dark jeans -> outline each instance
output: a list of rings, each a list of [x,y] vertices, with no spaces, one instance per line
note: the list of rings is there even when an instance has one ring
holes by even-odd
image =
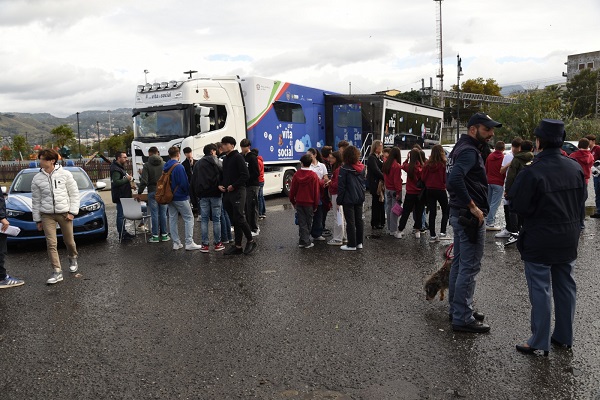
[[[445,234],[449,218],[448,196],[446,190],[427,189],[427,207],[429,211],[429,228],[431,237],[436,237],[435,226],[435,222],[437,214],[437,203],[441,204],[440,205],[442,214],[440,232]]]
[[[510,205],[504,205],[506,228],[510,233],[518,233],[522,224],[522,219],[514,212],[510,211]]]
[[[258,200],[259,186],[246,186],[246,196],[245,203],[246,219],[252,231],[256,231],[259,229],[258,224],[258,214],[259,216],[258,207]]]
[[[264,182],[259,182],[258,203],[259,211],[259,215],[262,216],[266,215],[266,204],[264,196]]]
[[[0,234],[0,281],[5,279],[7,274],[6,275],[5,262],[5,258],[7,251],[7,236],[3,234]]]
[[[234,231],[235,245],[239,248],[242,244],[242,237],[245,236],[248,241],[252,241],[252,236],[250,227],[245,218],[244,213],[246,193],[246,187],[240,187],[234,191],[224,193],[223,198],[223,204],[226,211],[230,218],[231,222],[234,227]]]
[[[372,210],[371,219],[371,226],[373,227],[384,226],[385,222],[385,203],[379,201],[379,196],[375,193],[372,197],[372,203],[371,212]]]
[[[363,244],[364,228],[364,222],[362,218],[362,213],[363,203],[359,204],[349,205],[343,204],[343,211],[346,223],[346,230],[348,242],[348,247],[355,247],[359,244]]]
[[[422,217],[424,209],[424,204],[422,200],[419,200],[419,194],[406,194],[404,201],[403,207],[403,211],[400,219],[399,226],[399,231],[403,231],[406,226],[408,218],[414,209],[413,217],[414,223],[413,229],[421,229],[422,225]]]
[[[316,212],[314,213],[313,218],[313,222],[311,232],[311,236],[314,238],[318,238],[316,237],[322,236],[323,230],[323,205],[319,205]]]
[[[313,217],[314,211],[312,206],[296,206],[297,217],[298,221],[299,235],[299,244],[303,246],[307,246],[311,243],[310,234],[312,228],[313,222]]]

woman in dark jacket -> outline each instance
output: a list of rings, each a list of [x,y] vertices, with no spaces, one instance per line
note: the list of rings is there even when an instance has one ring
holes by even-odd
[[[364,189],[365,179],[364,172],[364,165],[359,162],[360,152],[355,146],[347,146],[343,152],[343,164],[340,170],[338,181],[338,195],[335,203],[343,206],[343,211],[346,222],[346,230],[348,242],[347,245],[341,246],[341,250],[354,250],[363,248],[363,239],[364,225],[362,217],[362,209],[365,198]]]
[[[374,140],[371,146],[371,151],[367,161],[367,179],[369,191],[372,197],[372,208],[371,225],[373,229],[383,229],[385,221],[385,215],[384,202],[380,201],[377,192],[379,182],[383,181],[384,177],[382,171],[383,163],[381,155],[384,146],[380,140]]]

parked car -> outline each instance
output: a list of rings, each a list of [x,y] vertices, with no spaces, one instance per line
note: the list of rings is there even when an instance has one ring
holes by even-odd
[[[578,142],[565,141],[563,144],[562,149],[569,155],[574,152],[578,150]]]
[[[16,176],[7,193],[5,190],[6,200],[6,210],[7,218],[11,225],[20,228],[21,232],[16,236],[7,236],[8,244],[16,244],[31,241],[40,241],[45,239],[43,231],[38,231],[32,215],[32,199],[31,186],[33,178],[40,170],[33,162],[29,168],[21,170]],[[81,167],[69,166],[63,167],[72,173],[79,189],[80,199],[80,211],[73,221],[73,228],[75,237],[93,237],[106,240],[108,233],[108,228],[105,205],[96,189],[103,189],[106,185],[102,182],[98,182],[95,188],[87,173]],[[57,225],[58,237],[63,237],[58,226]]]

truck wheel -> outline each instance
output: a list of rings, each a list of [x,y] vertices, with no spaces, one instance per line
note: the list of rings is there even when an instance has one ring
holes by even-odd
[[[283,181],[283,193],[285,196],[289,196],[290,191],[291,187],[291,184],[294,173],[295,172],[291,170],[287,170],[284,174]]]

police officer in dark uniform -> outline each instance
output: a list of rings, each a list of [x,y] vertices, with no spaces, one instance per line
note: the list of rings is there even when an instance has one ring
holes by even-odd
[[[485,231],[484,218],[489,209],[487,194],[488,185],[484,162],[481,156],[481,150],[494,135],[494,128],[503,126],[483,113],[476,113],[468,120],[468,134],[461,136],[448,157],[446,186],[449,193],[450,221],[454,234],[454,254],[449,281],[449,312],[453,330],[460,332],[483,333],[490,331],[490,326],[482,322],[484,315],[473,310],[473,299],[476,277],[480,270],[483,253]]]
[[[515,346],[518,351],[527,354],[536,354],[542,352],[547,357],[551,343],[559,347],[571,348],[573,341],[573,324],[576,301],[576,286],[573,274],[576,260],[583,206],[585,201],[585,181],[583,171],[577,161],[561,155],[560,150],[566,135],[563,122],[559,120],[543,119],[535,130],[537,148],[539,152],[531,163],[518,176],[509,192],[511,210],[523,217],[523,223],[517,243],[525,268],[525,272],[532,309],[531,316],[531,335],[526,344]],[[551,335],[551,327],[551,291],[554,300],[555,314],[555,327]]]

